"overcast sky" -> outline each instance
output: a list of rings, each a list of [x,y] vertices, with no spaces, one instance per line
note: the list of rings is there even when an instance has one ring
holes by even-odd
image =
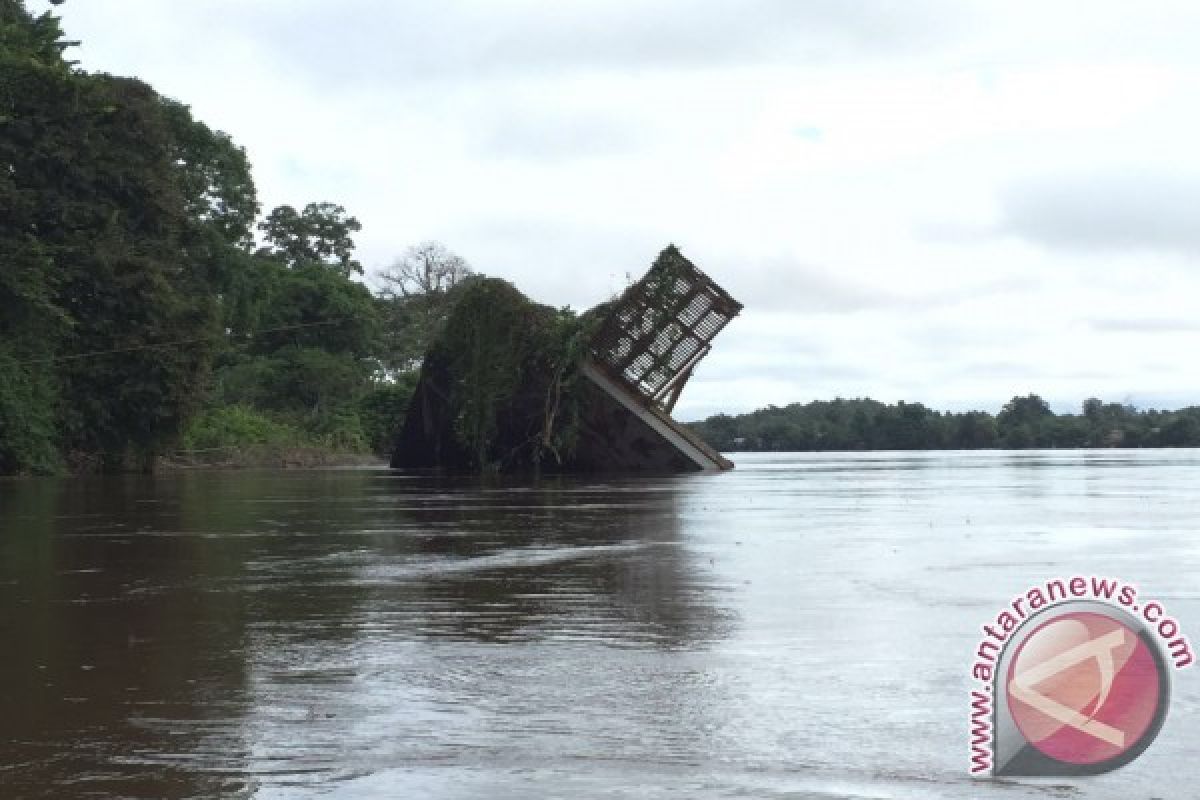
[[[618,292],[670,241],[746,305],[682,394],[680,418],[841,396],[918,401],[936,408],[996,410],[1013,395],[1037,391],[1059,410],[1075,409],[1088,396],[1163,408],[1200,402],[1200,6],[1191,2],[985,2],[806,0],[498,0],[415,2],[379,0],[70,0],[58,10],[85,69],[139,76],[248,148],[263,206],[337,201],[362,221],[358,256],[370,272],[384,267],[413,242],[438,238],[480,271],[510,280],[538,301],[583,309]]]

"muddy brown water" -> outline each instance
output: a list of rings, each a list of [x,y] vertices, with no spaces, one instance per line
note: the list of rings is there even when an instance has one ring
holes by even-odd
[[[199,472],[140,477],[0,481],[0,797],[352,797],[1191,798],[1199,781],[1200,672],[1176,674],[1168,722],[1152,748],[1124,770],[1091,779],[978,783],[966,778],[967,674],[980,629],[1011,596],[1046,578],[1095,573],[1126,578],[1157,598],[1200,642],[1200,456],[1191,451],[742,455],[734,473],[649,479],[599,478],[490,483],[361,469],[282,472]]]

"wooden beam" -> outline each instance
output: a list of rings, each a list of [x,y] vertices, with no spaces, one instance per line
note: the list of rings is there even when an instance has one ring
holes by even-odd
[[[721,471],[733,468],[734,464],[714,450],[691,431],[678,424],[665,413],[646,403],[641,396],[631,392],[619,383],[613,380],[589,360],[583,360],[580,371],[607,394],[623,406],[670,445],[700,468],[707,471]]]

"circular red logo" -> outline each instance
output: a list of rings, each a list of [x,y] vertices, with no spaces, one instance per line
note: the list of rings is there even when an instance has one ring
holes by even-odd
[[[1011,717],[1028,743],[1051,758],[1071,764],[1090,765],[1118,758],[1137,747],[1147,735],[1153,736],[1165,702],[1159,661],[1136,631],[1115,618],[1096,612],[1077,611],[1060,614],[1038,626],[1021,644],[1010,664],[1005,685]]]

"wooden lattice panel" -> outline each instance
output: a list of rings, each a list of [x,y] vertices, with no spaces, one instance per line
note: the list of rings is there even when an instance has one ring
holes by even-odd
[[[709,351],[711,341],[742,308],[740,304],[683,256],[671,245],[659,257],[646,275],[622,294],[608,314],[592,343],[592,354],[608,373],[650,400],[659,401],[668,396],[675,398],[698,361]]]

